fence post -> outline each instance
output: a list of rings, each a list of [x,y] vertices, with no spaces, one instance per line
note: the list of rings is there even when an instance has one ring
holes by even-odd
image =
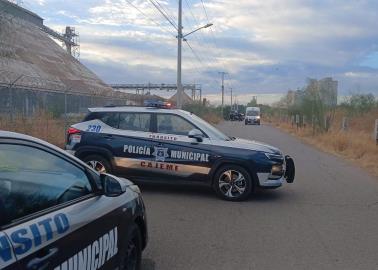
[[[72,87],[68,87],[70,88],[65,88],[64,91],[64,126],[65,124],[64,128],[65,134],[67,134],[68,126],[68,112],[67,95],[68,91],[71,91]]]
[[[10,116],[12,124],[13,124],[13,116],[14,112],[13,99],[13,93],[12,89],[13,87],[16,83],[16,82],[20,80],[24,75],[20,75],[20,76],[15,79],[17,80],[15,80],[11,83],[10,83],[8,87],[9,91],[9,97],[10,101],[9,99],[10,107]]]
[[[295,119],[295,121],[297,129],[299,128],[300,117],[299,114],[296,114]]]
[[[342,120],[342,127],[341,125],[342,131],[347,131],[348,127],[348,121],[347,117],[343,117]]]
[[[12,86],[9,86],[9,104],[10,108],[9,106],[10,120],[12,124],[13,122],[13,95]]]
[[[306,128],[306,117],[304,114],[303,117],[302,121],[304,121],[302,123],[304,128]]]
[[[378,145],[378,119],[376,119],[375,122],[374,136],[376,141],[376,145]]]

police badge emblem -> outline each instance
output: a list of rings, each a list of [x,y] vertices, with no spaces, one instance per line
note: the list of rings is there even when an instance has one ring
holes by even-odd
[[[155,156],[155,160],[158,162],[161,161],[159,162],[164,162],[166,157],[170,156],[168,154],[168,148],[156,147],[154,147],[154,150],[153,155]]]

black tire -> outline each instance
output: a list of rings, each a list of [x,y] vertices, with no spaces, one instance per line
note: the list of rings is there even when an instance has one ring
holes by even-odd
[[[216,194],[221,198],[228,201],[241,201],[245,200],[253,193],[254,189],[254,183],[250,173],[243,168],[237,165],[229,164],[231,165],[225,165],[218,169],[214,176],[213,183],[213,188]],[[236,181],[238,177],[238,174],[243,176],[244,180]],[[231,170],[230,174],[232,179],[233,180],[229,181],[226,178]],[[241,194],[240,190],[244,190]]]
[[[82,158],[82,160],[97,171],[101,173],[112,173],[112,167],[110,163],[107,159],[102,156],[98,155],[89,155]],[[95,165],[96,163],[95,162],[100,165]],[[103,170],[101,167],[102,164]]]
[[[126,245],[122,255],[122,259],[120,267],[121,270],[140,270],[141,266],[142,254],[142,239],[140,231],[138,227],[134,222],[130,227],[130,229],[128,232]]]

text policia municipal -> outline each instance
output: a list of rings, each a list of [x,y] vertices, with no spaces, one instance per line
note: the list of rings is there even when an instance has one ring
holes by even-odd
[[[196,152],[187,151],[175,150],[171,150],[168,148],[163,148],[166,152],[168,156],[167,157],[172,159],[185,160],[203,162],[209,162],[209,154]],[[152,148],[147,146],[129,145],[124,145],[124,151],[125,153],[142,155],[147,156],[155,156],[155,152],[156,153],[160,151],[157,151],[158,147],[154,147],[154,149],[150,149]]]

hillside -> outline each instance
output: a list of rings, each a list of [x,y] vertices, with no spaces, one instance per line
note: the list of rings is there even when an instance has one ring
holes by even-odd
[[[18,83],[27,86],[54,88],[70,88],[72,92],[79,92],[85,94],[93,93],[102,94],[110,93],[111,89],[91,71],[69,54],[45,33],[40,30],[36,25],[0,11],[0,83],[8,83],[22,75],[24,75]]]

